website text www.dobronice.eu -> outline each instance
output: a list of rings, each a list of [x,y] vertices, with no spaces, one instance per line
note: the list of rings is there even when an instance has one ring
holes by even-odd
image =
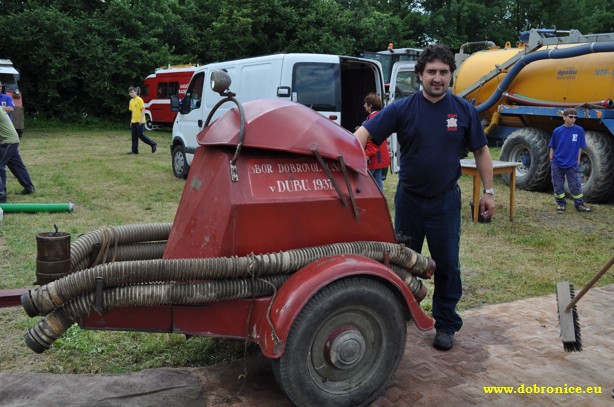
[[[517,386],[484,386],[483,390],[485,394],[602,394],[602,386],[576,386],[565,384],[558,386],[542,386],[535,384],[529,385],[521,384]]]

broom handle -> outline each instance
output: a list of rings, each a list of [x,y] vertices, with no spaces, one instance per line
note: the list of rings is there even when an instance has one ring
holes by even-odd
[[[614,263],[614,255],[610,260],[593,278],[580,292],[570,303],[565,309],[565,312],[569,312],[573,307],[600,278],[601,278]]]

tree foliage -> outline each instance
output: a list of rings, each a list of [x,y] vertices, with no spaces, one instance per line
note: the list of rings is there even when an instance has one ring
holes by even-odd
[[[584,33],[614,32],[614,11],[610,0],[580,0],[570,3],[559,0],[395,0],[228,0],[224,1],[200,0],[0,0],[3,21],[0,32],[5,41],[0,44],[0,57],[11,59],[21,72],[21,85],[27,113],[67,120],[73,120],[87,115],[99,118],[122,120],[127,118],[127,87],[140,84],[156,67],[179,63],[202,63],[283,52],[307,52],[358,55],[365,50],[382,50],[392,41],[397,47],[419,47],[431,42],[443,42],[457,50],[464,42],[489,40],[501,45],[508,41],[514,42],[519,31],[538,27],[579,30]]]

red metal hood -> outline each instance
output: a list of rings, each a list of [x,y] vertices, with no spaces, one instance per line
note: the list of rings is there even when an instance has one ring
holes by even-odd
[[[338,125],[315,111],[295,102],[270,99],[259,99],[242,104],[244,110],[246,121],[243,147],[292,152],[298,154],[313,156],[313,151],[317,149],[323,157],[337,160],[339,155],[343,156],[346,166],[363,175],[367,174],[366,160],[362,146],[353,134]],[[224,114],[197,135],[199,145],[211,146],[218,145],[230,145],[235,146],[239,143],[240,125],[240,116],[236,106]]]

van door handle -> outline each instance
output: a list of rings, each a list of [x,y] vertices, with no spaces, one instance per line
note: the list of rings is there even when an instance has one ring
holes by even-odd
[[[203,124],[203,121],[202,120],[198,120],[198,127],[201,128],[202,128]]]

